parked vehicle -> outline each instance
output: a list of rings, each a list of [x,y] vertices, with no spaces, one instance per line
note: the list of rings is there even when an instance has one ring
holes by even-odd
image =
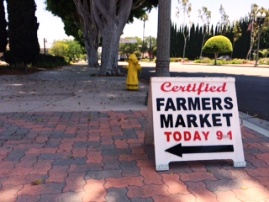
[[[126,61],[127,60],[127,56],[125,55],[118,55],[118,61]]]
[[[226,60],[231,60],[231,57],[228,55],[224,55],[217,58],[219,60],[223,60],[228,61]]]

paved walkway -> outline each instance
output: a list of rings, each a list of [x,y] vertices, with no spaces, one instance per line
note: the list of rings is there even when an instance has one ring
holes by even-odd
[[[125,95],[131,92],[125,91],[123,77],[111,78],[89,77],[90,71],[83,67],[79,67],[74,71],[67,67],[61,72],[42,72],[34,75],[19,77],[10,76],[0,77],[1,104],[0,125],[0,202],[59,202],[101,201],[114,202],[149,202],[153,201],[168,202],[227,202],[264,202],[269,201],[269,138],[243,126],[242,128],[244,150],[247,163],[246,168],[234,168],[230,160],[212,161],[183,162],[170,164],[170,170],[163,172],[155,172],[153,146],[145,146],[143,142],[147,114],[144,97],[148,87],[141,83],[141,88],[136,95]],[[131,105],[124,104],[129,101],[137,103],[134,110]],[[99,82],[103,82],[103,90],[97,88]],[[109,102],[118,103],[107,109]],[[103,100],[99,104],[94,98]],[[94,88],[92,82],[97,82]]]

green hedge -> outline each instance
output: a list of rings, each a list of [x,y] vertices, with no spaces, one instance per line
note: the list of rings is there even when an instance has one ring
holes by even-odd
[[[179,57],[180,58],[170,58],[170,62],[183,62],[183,58]],[[185,63],[186,62],[190,60],[188,58],[184,58]]]
[[[34,64],[34,66],[42,68],[44,68],[48,69],[57,67],[69,64],[64,57],[48,55],[40,54],[39,56],[36,64]]]
[[[33,64],[28,64],[28,66],[43,68],[49,69],[65,65],[69,64],[65,58],[64,57],[48,55],[40,54],[39,55],[36,62]],[[5,60],[9,65],[14,66],[18,66],[20,65],[16,65],[16,63],[12,55],[8,50],[5,54]]]

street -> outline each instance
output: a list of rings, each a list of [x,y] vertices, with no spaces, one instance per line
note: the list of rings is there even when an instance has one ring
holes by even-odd
[[[192,64],[170,63],[170,73],[172,77],[234,77],[236,80],[236,90],[237,94],[238,104],[239,111],[243,112],[252,116],[269,121],[269,67],[264,67],[242,66],[222,66],[202,65]],[[141,66],[142,66],[141,79],[149,83],[150,77],[155,76],[155,63],[140,62]],[[127,65],[127,63],[125,62],[120,63],[120,65]]]

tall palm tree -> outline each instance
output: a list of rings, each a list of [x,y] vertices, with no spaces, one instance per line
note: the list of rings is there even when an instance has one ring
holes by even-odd
[[[170,61],[170,36],[171,26],[170,22],[171,18],[171,0],[159,0],[158,20],[158,24],[157,45],[157,56],[156,69],[156,73],[158,77],[169,77],[170,75],[169,69]]]
[[[145,38],[145,22],[148,21],[149,17],[148,14],[144,14],[141,18],[141,19],[143,22],[143,34],[142,49],[142,54],[144,59],[144,55],[145,49],[146,49],[144,40]]]

